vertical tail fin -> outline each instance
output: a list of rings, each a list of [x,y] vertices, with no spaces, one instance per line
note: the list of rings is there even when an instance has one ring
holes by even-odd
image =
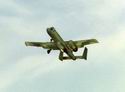
[[[87,60],[87,55],[88,51],[87,47],[85,47],[82,57],[86,60]]]

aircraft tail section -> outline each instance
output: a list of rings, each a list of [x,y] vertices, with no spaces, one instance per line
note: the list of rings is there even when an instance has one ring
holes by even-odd
[[[87,56],[88,50],[85,46],[85,48],[83,52],[82,56],[75,56],[77,60],[78,59],[83,59],[87,60]],[[66,56],[62,56],[60,59],[61,61],[66,60],[70,60],[71,58]]]
[[[87,47],[85,47],[82,57],[83,59],[87,60],[87,55],[88,51]]]
[[[87,60],[87,56],[88,50],[85,46],[85,48],[83,52],[82,56],[76,56],[77,59],[83,59]]]

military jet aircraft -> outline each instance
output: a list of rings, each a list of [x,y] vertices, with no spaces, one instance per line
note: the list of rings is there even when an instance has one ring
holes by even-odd
[[[79,59],[83,59],[87,60],[87,54],[88,50],[86,46],[83,52],[82,56],[76,56],[72,53],[75,52],[77,52],[79,47],[80,48],[81,48],[85,46],[86,45],[97,43],[99,42],[95,39],[80,40],[76,41],[71,40],[67,41],[64,41],[62,38],[57,32],[54,27],[49,27],[51,28],[47,28],[47,32],[50,37],[51,37],[50,42],[32,42],[26,41],[25,44],[26,46],[30,46],[43,47],[44,49],[48,49],[47,51],[48,55],[51,51],[52,50],[58,50],[60,51],[59,58],[61,61],[70,59],[74,60]],[[66,55],[68,56],[63,56],[64,53],[68,54]]]

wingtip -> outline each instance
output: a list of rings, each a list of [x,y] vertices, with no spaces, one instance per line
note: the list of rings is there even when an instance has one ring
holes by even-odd
[[[96,39],[94,39],[92,40],[96,43],[98,43],[100,42]]]
[[[25,45],[28,46],[28,42],[25,42]]]
[[[96,39],[96,43],[99,43],[98,39],[97,41]]]

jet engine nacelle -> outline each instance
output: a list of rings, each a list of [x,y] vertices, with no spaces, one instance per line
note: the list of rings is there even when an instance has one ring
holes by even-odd
[[[78,50],[78,48],[75,43],[71,40],[70,39],[69,44],[70,48],[75,52],[79,51]]]

